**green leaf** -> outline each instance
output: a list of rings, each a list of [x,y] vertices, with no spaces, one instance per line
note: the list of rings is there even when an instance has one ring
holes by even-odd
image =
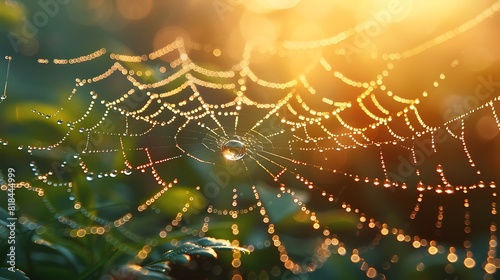
[[[72,265],[76,271],[81,271],[85,269],[90,263],[90,259],[91,253],[87,248],[82,245],[80,239],[68,239],[61,235],[51,234],[44,234],[42,239],[35,231],[30,231],[25,233],[31,241],[29,242],[33,242],[32,250],[39,251],[47,251],[43,248],[48,248],[56,250],[60,255],[65,257]],[[38,243],[37,239],[41,239],[43,240],[42,244]],[[39,261],[37,258],[33,257],[34,261]],[[54,247],[49,246],[51,243]],[[52,262],[52,259],[48,260]]]
[[[204,247],[208,247],[215,250],[237,250],[246,253],[250,253],[250,251],[244,248],[236,246],[231,245],[231,243],[227,240],[211,238],[212,237],[205,237],[193,242],[194,243]]]
[[[74,253],[73,251],[66,247],[58,244],[56,244],[44,239],[37,235],[33,235],[32,239],[35,244],[42,246],[47,247],[57,252],[61,255],[63,256],[72,264],[77,268],[79,267],[79,261],[77,257]]]
[[[239,251],[241,252],[250,254],[250,251],[247,249],[240,247],[230,245],[232,246],[211,246],[210,248],[215,250],[219,250],[223,251],[228,250],[235,251],[233,250]]]
[[[231,246],[231,244],[228,240],[218,239],[210,237],[204,237],[197,240],[198,241],[193,241],[193,243],[200,245],[204,247],[221,246]]]
[[[169,258],[168,262],[174,263],[182,265],[187,264],[190,260],[190,256],[185,254],[181,254],[179,255],[173,256],[170,258]]]
[[[191,242],[187,242],[173,249],[168,251],[163,254],[159,261],[168,261],[173,257],[184,254],[189,254],[189,252],[197,248],[200,248],[200,246],[192,243]]]
[[[217,258],[217,254],[215,250],[235,250],[240,251],[246,253],[250,253],[250,251],[244,248],[232,245],[228,240],[218,239],[208,237],[204,237],[194,241],[190,241],[186,242],[175,248],[164,253],[161,258],[157,260],[146,265],[147,266],[151,266],[158,263],[167,262],[175,262],[181,264],[187,263],[189,261],[189,257],[186,255],[197,255],[214,258]]]
[[[112,251],[102,258],[85,271],[78,276],[77,280],[83,280],[88,279],[104,265],[117,251],[118,250],[113,250],[115,251]]]
[[[115,278],[122,279],[129,279],[152,280],[168,280],[173,279],[163,272],[154,271],[148,268],[144,268],[138,265],[134,264],[129,264],[121,267],[116,271],[112,272],[112,274]]]
[[[14,272],[10,270],[7,268],[0,268],[0,279],[20,280],[29,280],[29,279],[25,274],[25,273],[20,270],[16,269],[15,268]]]
[[[207,248],[199,247],[201,248],[194,249],[189,252],[190,255],[198,255],[208,257],[217,258],[217,253],[211,248]]]
[[[160,272],[167,274],[171,271],[171,269],[167,262],[162,262],[155,264],[151,266],[145,267],[144,268],[148,269],[153,271]]]

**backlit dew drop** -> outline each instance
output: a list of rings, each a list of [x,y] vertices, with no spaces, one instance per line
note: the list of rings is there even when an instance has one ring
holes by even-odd
[[[58,125],[61,125],[63,122],[60,118],[57,122]]]
[[[92,181],[94,178],[94,173],[92,172],[88,172],[86,176],[86,180],[88,181]]]
[[[425,187],[422,181],[419,181],[418,185],[417,183],[417,190],[420,191],[424,191],[425,189]]]
[[[391,187],[391,183],[389,179],[385,179],[384,182],[383,186],[386,188],[387,188]]]
[[[442,189],[441,185],[437,185],[435,189],[435,192],[439,194],[443,193],[443,187]]]
[[[450,194],[454,193],[454,191],[453,187],[449,184],[447,185],[446,185],[445,189],[445,193]]]
[[[229,160],[235,161],[240,159],[244,157],[246,153],[246,148],[244,143],[238,140],[229,140],[224,143],[221,148],[221,152],[224,157]]]
[[[125,169],[123,172],[124,175],[129,175],[133,172],[129,169]]]
[[[436,167],[436,171],[439,173],[443,172],[443,168],[442,168],[441,164],[438,164]]]

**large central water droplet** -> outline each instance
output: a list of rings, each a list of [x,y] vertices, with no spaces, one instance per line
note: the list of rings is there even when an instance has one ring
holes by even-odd
[[[244,157],[246,153],[246,148],[244,143],[238,140],[229,140],[224,143],[221,148],[221,152],[224,157],[229,160],[235,161],[240,159]]]

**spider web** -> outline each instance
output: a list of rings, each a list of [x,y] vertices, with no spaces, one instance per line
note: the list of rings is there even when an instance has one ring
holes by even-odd
[[[109,53],[106,49],[71,59],[38,59],[39,63],[48,67],[75,69],[103,60],[109,61],[109,68],[99,70],[97,74],[76,77],[75,86],[60,109],[53,112],[32,111],[41,117],[67,128],[64,136],[55,142],[38,145],[23,145],[18,148],[35,157],[46,155],[60,159],[52,170],[40,171],[36,162],[30,163],[36,181],[19,183],[17,187],[35,191],[59,222],[68,226],[67,235],[78,239],[90,234],[105,235],[108,242],[135,256],[137,261],[145,259],[151,250],[178,229],[194,236],[206,236],[219,221],[230,221],[223,229],[233,234],[235,246],[242,242],[239,221],[248,217],[259,222],[252,231],[268,233],[265,242],[244,245],[255,253],[264,247],[275,247],[283,266],[294,273],[311,272],[323,266],[332,254],[348,257],[370,278],[382,278],[398,261],[399,252],[379,253],[384,262],[376,261],[371,256],[382,242],[409,243],[405,247],[421,252],[415,270],[421,271],[430,257],[445,256],[449,264],[460,263],[470,269],[480,267],[488,278],[497,270],[496,245],[497,196],[493,153],[480,157],[473,129],[481,119],[491,120],[495,130],[500,129],[500,123],[497,112],[500,96],[490,95],[475,107],[442,122],[432,106],[450,86],[448,78],[457,79],[463,72],[460,53],[451,54],[447,63],[438,70],[429,68],[427,77],[418,89],[406,90],[396,82],[415,59],[425,59],[428,53],[496,15],[500,5],[498,1],[469,21],[443,34],[402,52],[370,55],[374,71],[371,77],[357,77],[341,63],[346,51],[341,45],[369,27],[362,24],[331,37],[315,41],[286,41],[263,50],[247,44],[240,61],[228,63],[222,50],[179,38],[161,49],[142,55]],[[78,188],[108,188],[113,181],[130,177],[141,178],[147,197],[137,201],[134,209],[120,213],[118,218],[105,218],[103,214],[93,214],[75,189],[77,178],[69,176],[68,166],[79,168],[87,183],[78,181]],[[311,58],[292,78],[284,74],[271,75],[252,58],[265,55],[281,67],[300,54]],[[63,213],[49,199],[54,188],[66,188],[71,206],[89,220],[84,224]],[[189,187],[176,217],[165,222],[160,205],[181,185]],[[129,224],[155,214],[162,223],[159,228],[151,227],[144,236],[128,229]],[[294,243],[306,232],[318,237],[308,257],[293,251]],[[475,233],[472,224],[488,234],[487,254],[474,255],[471,248]],[[245,155],[239,160],[229,160],[220,152],[231,139],[243,144]],[[295,212],[296,231],[284,222],[285,217],[271,205],[284,205],[282,211]],[[78,104],[75,99],[87,101],[87,106],[78,117],[66,117]],[[382,200],[388,209],[400,209],[392,216],[385,215],[372,200]],[[347,229],[341,227],[328,213],[333,211],[352,225]],[[237,275],[242,262],[240,254],[234,252],[232,264]],[[215,62],[197,62],[197,57],[206,57],[207,52]],[[143,244],[142,249],[127,245],[128,240]],[[29,225],[31,219],[24,217],[19,221]],[[360,237],[368,238],[366,244],[356,241]],[[468,170],[456,175],[453,169]],[[457,222],[450,215],[464,217]]]

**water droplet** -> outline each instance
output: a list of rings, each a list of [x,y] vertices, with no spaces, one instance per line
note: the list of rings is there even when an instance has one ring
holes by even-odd
[[[423,191],[425,190],[425,186],[422,181],[419,181],[418,185],[417,183],[417,190],[419,191]]]
[[[222,155],[227,159],[233,161],[238,160],[244,157],[246,153],[246,148],[244,143],[239,140],[232,139],[227,141],[222,145],[221,150]]]
[[[125,169],[123,172],[123,174],[128,175],[129,175],[133,172],[129,169]]]
[[[94,173],[92,172],[88,172],[86,176],[87,181],[92,181],[94,178]]]
[[[391,186],[391,181],[389,179],[385,179],[384,182],[383,186],[386,188],[392,187]]]
[[[436,167],[436,171],[439,173],[443,172],[443,168],[442,168],[441,164],[438,164]]]
[[[443,193],[443,189],[441,185],[437,185],[435,189],[435,192],[439,194]]]
[[[114,177],[113,178],[117,176],[117,170],[112,170],[109,175],[110,177]]]
[[[69,196],[69,200],[72,201],[75,199],[75,196],[72,192]]]
[[[445,188],[445,192],[448,194],[450,194],[454,193],[454,191],[453,186],[452,186],[449,184],[447,184]]]
[[[19,145],[21,146],[18,146],[18,150],[23,150],[24,146],[23,145]]]
[[[58,125],[61,125],[63,122],[60,118],[57,122]]]

